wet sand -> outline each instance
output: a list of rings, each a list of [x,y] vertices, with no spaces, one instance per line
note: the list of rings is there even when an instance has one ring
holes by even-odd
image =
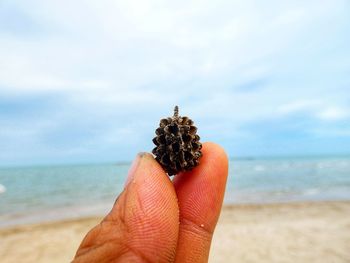
[[[213,239],[209,262],[326,262],[350,262],[350,202],[319,202],[311,203],[272,204],[260,205],[233,205],[224,207]],[[0,258],[2,263],[13,262],[70,262],[82,239],[90,228],[97,224],[102,219],[97,217],[92,217],[73,220],[60,221],[42,224],[27,225],[0,229]]]

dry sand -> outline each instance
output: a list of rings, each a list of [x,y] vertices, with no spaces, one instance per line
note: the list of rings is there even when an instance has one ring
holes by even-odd
[[[316,203],[275,204],[267,205],[237,205],[224,207],[214,237],[209,262],[305,262],[329,263],[334,262],[350,262],[350,202],[324,202]],[[88,230],[99,222],[100,218],[84,218],[78,220],[64,221],[0,229],[0,259],[1,263],[10,262],[70,262],[78,246]]]

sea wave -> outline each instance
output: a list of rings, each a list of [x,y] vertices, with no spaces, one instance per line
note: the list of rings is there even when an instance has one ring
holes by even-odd
[[[0,184],[0,194],[2,194],[6,192],[6,187],[4,185]]]

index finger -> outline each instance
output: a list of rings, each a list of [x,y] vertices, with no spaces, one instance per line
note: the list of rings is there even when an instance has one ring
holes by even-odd
[[[228,171],[228,159],[226,153],[219,145],[212,143],[204,143],[202,150],[203,155],[200,165],[191,171],[179,174],[175,177],[174,182],[175,189],[177,194],[180,212],[180,219],[179,236],[176,255],[176,262],[207,262],[209,254],[210,246],[213,233],[220,213],[224,195]]]

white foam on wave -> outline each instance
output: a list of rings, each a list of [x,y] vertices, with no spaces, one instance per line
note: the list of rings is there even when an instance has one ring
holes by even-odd
[[[308,189],[304,192],[304,195],[316,195],[320,193],[321,192],[320,189],[312,188]]]
[[[265,171],[265,167],[261,165],[256,165],[254,168],[255,171],[260,172]]]
[[[0,194],[7,192],[6,191],[6,187],[4,185],[0,184]]]

